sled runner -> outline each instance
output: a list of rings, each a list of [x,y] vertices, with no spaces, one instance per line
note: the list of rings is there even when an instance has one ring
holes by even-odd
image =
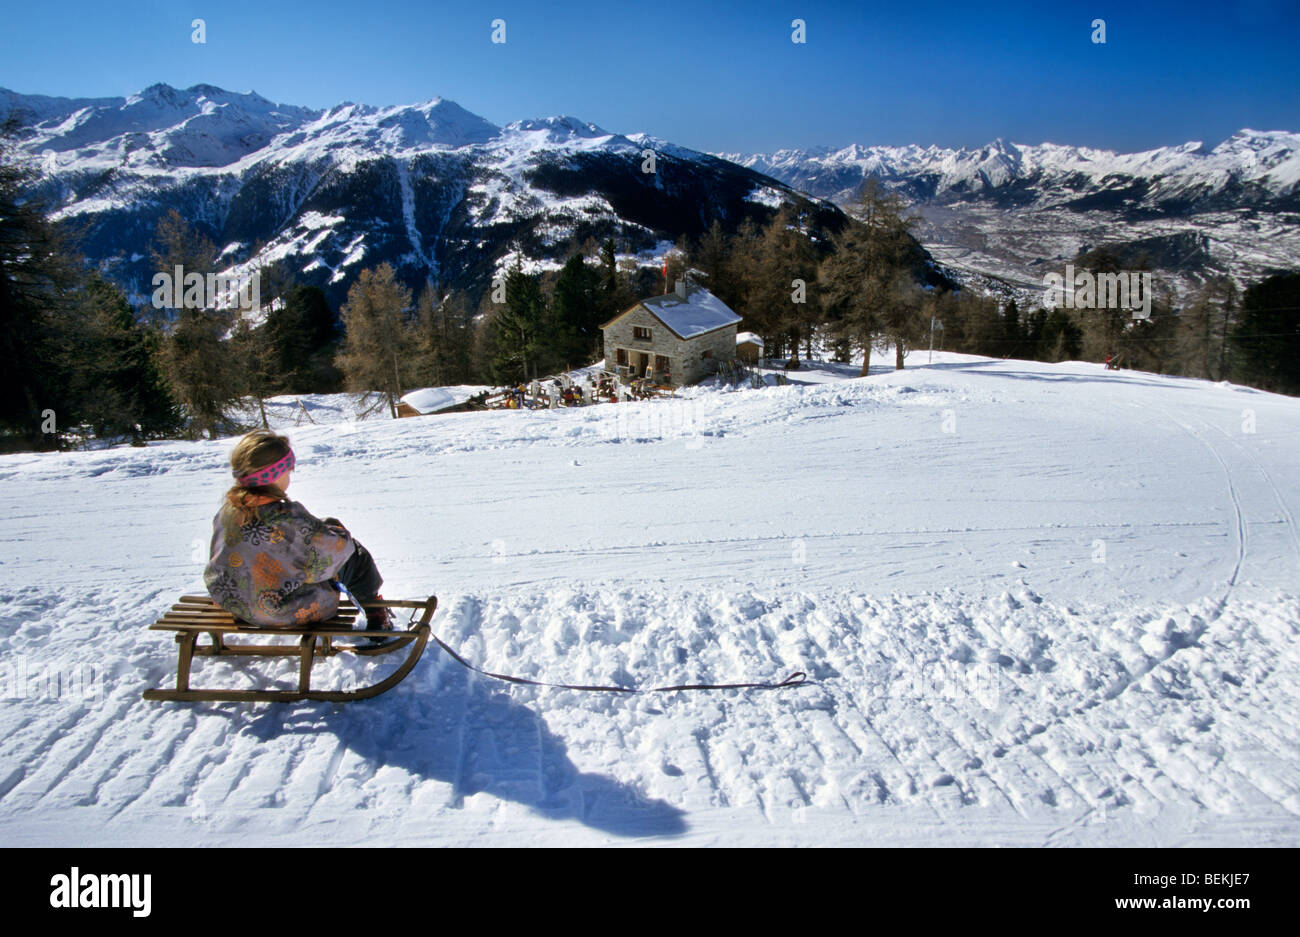
[[[422,654],[430,635],[430,624],[438,602],[434,595],[423,601],[381,600],[365,606],[412,609],[410,627],[404,631],[357,630],[352,627],[359,610],[351,602],[343,601],[336,616],[328,621],[283,627],[265,627],[242,622],[204,596],[184,596],[149,629],[175,632],[178,651],[176,689],[149,689],[143,695],[145,700],[288,702],[304,701],[349,701],[374,697],[392,688],[410,673]],[[256,690],[190,689],[190,667],[195,657],[226,657],[249,656],[295,657],[299,660],[298,690]],[[315,660],[344,652],[367,656],[385,654],[409,645],[408,657],[393,674],[375,685],[352,690],[316,690],[311,688],[311,670]],[[227,642],[228,637],[245,636],[296,636],[297,644]],[[198,644],[199,635],[207,633],[210,643]]]

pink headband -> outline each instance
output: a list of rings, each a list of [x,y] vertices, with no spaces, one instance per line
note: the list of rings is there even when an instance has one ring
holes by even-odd
[[[267,485],[283,473],[292,470],[295,466],[295,457],[291,448],[281,459],[270,465],[242,477],[237,477],[237,484],[243,487],[247,487]]]

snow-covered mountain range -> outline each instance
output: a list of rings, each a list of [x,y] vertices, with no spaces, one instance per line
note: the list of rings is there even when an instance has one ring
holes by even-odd
[[[1251,207],[1300,211],[1300,133],[1241,131],[1211,150],[1198,141],[1131,154],[1056,144],[1026,145],[997,141],[977,149],[906,146],[850,146],[840,149],[781,150],[771,154],[719,154],[732,161],[783,180],[819,197],[849,200],[866,177],[874,176],[918,201],[948,203],[991,198],[1004,207],[1062,207],[1080,210],[1111,208],[1136,214]]]
[[[1300,133],[1243,130],[1211,149],[1197,141],[1133,154],[1070,146],[995,142],[975,150],[912,146],[853,146],[756,154],[705,154],[644,134],[619,134],[570,116],[520,120],[500,127],[443,98],[394,108],[345,103],[325,111],[274,103],[258,95],[199,85],[182,90],[159,83],[127,98],[59,98],[0,91],[0,122],[14,121],[18,150],[44,170],[40,194],[82,233],[82,250],[137,296],[145,296],[154,271],[150,250],[159,217],[173,207],[201,228],[222,250],[222,268],[240,272],[264,262],[285,258],[304,280],[324,286],[337,303],[357,270],[388,261],[412,287],[429,280],[478,292],[518,253],[528,265],[558,265],[573,245],[610,236],[651,267],[681,234],[698,235],[716,218],[731,229],[747,216],[762,221],[785,200],[808,208],[814,226],[834,230],[845,220],[839,210],[871,175],[905,195],[923,220],[915,233],[929,252],[959,279],[1034,305],[1040,301],[1044,276],[1100,243],[1116,246],[1136,267],[1144,258],[1176,296],[1184,296],[1207,277],[1226,272],[1245,286],[1300,259]]]
[[[1227,273],[1245,284],[1279,268],[1294,267],[1300,255],[1300,133],[1242,130],[1212,149],[1197,141],[1131,154],[1056,144],[1025,145],[998,141],[973,150],[914,146],[861,146],[779,151],[769,154],[718,154],[812,195],[848,205],[867,178],[874,177],[906,197],[921,216],[920,240],[939,260],[992,288],[1031,295],[1041,290],[1042,274],[1098,244],[1113,244],[1135,259],[1143,253],[1179,293],[1213,273]]]
[[[18,148],[44,171],[40,192],[55,209],[55,216],[84,228],[82,249],[137,295],[145,293],[153,271],[150,247],[159,217],[174,207],[215,241],[228,270],[286,257],[305,279],[332,291],[337,301],[356,270],[386,261],[412,286],[434,279],[445,285],[481,290],[516,250],[533,262],[562,262],[569,246],[613,235],[625,253],[660,253],[682,234],[697,235],[717,217],[731,228],[746,217],[764,219],[784,200],[808,206],[815,224],[837,229],[845,221],[839,210],[738,165],[642,134],[621,135],[569,116],[516,121],[501,128],[441,97],[409,106],[377,107],[347,103],[323,111],[273,103],[260,96],[201,85],[181,90],[159,83],[127,98],[65,99],[0,92],[0,121],[15,120]]]

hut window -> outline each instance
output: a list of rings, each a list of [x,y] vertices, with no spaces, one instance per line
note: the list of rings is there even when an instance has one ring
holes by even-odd
[[[638,326],[634,326],[634,339],[647,340],[647,341],[651,339],[651,331],[649,328]]]

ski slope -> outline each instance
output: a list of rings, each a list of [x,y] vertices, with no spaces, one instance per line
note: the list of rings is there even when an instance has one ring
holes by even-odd
[[[802,669],[811,683],[788,690],[620,695],[515,686],[471,674],[433,646],[404,684],[375,700],[347,705],[159,704],[140,701],[141,690],[173,679],[174,645],[146,628],[180,593],[199,591],[211,517],[227,484],[228,440],[0,458],[0,686],[0,843],[163,845],[1295,845],[1300,839],[1300,479],[1300,401],[1238,387],[1069,363],[1053,365],[917,352],[904,372],[828,367],[792,374],[802,384],[762,389],[692,388],[676,399],[542,412],[508,411],[360,422],[316,399],[313,423],[290,431],[299,461],[290,493],[319,515],[339,516],[380,560],[387,597],[440,595],[434,632],[480,667],[535,679],[634,686],[778,679]],[[195,684],[245,687],[292,680],[291,667],[260,662],[199,661]],[[366,683],[391,663],[334,658],[318,667],[318,686]]]

